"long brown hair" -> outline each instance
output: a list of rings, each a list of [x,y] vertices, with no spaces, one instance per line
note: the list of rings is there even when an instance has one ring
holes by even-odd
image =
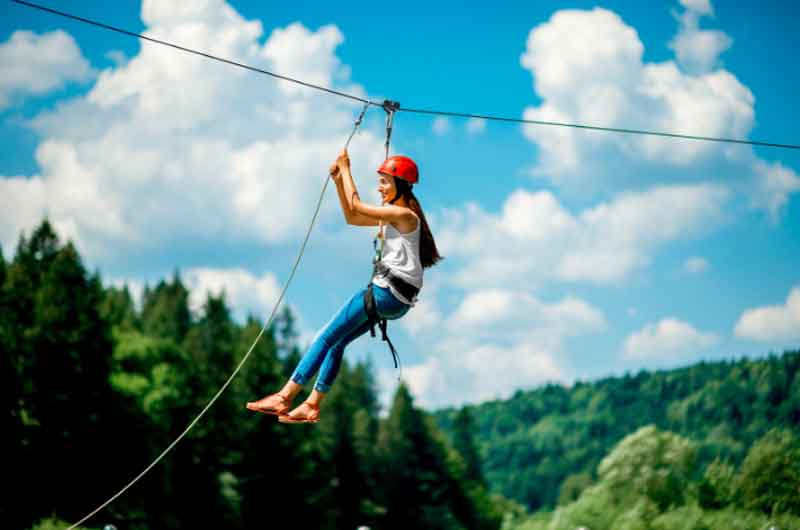
[[[404,179],[398,178],[394,178],[394,182],[397,190],[397,194],[390,202],[391,205],[401,197],[405,197],[410,209],[416,213],[421,222],[420,258],[423,268],[429,268],[444,258],[440,256],[433,237],[421,206],[418,200],[412,191],[413,185]]]

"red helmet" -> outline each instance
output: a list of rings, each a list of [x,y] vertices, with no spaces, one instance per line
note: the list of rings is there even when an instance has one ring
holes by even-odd
[[[405,156],[392,156],[385,160],[382,165],[378,168],[377,172],[388,174],[394,177],[403,179],[412,184],[418,183],[419,175],[417,164],[410,158]]]

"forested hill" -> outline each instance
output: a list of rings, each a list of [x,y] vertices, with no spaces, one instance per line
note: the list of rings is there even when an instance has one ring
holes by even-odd
[[[200,528],[260,529],[275,517],[275,508],[303,516],[303,527],[324,530],[365,526],[385,530],[573,530],[582,526],[598,530],[747,530],[766,527],[766,516],[781,512],[780,528],[800,528],[800,435],[800,351],[757,361],[703,364],[680,370],[578,384],[571,388],[551,386],[467,409],[429,413],[418,408],[405,384],[397,388],[386,416],[380,417],[377,382],[369,363],[344,364],[316,425],[288,426],[245,409],[244,403],[280,388],[298,363],[301,351],[291,311],[281,311],[253,350],[253,359],[177,448],[91,522],[94,529],[110,524],[129,530]],[[0,498],[0,527],[41,530],[64,528],[123,486],[164,450],[207,404],[263,327],[254,316],[241,323],[233,319],[224,295],[208,293],[200,312],[189,310],[189,290],[178,274],[143,290],[141,304],[134,304],[129,289],[103,285],[100,274],[87,271],[74,244],[61,242],[46,220],[28,237],[22,237],[9,261],[0,253],[0,402],[6,477],[15,494]],[[530,515],[518,504],[487,489],[487,477],[492,488],[533,508],[562,504],[558,510]],[[717,454],[731,462],[705,465]],[[773,431],[760,438],[770,427],[781,425],[794,431]],[[687,512],[699,523],[686,526]],[[434,420],[447,429],[445,437]]]
[[[301,350],[292,312],[284,307],[253,348],[263,324],[253,316],[242,322],[234,320],[223,294],[208,293],[200,311],[189,310],[189,290],[178,273],[143,290],[141,304],[135,304],[127,287],[104,286],[100,274],[87,271],[74,244],[61,242],[47,220],[29,236],[21,236],[13,256],[7,261],[0,250],[0,436],[6,481],[12,488],[12,495],[0,496],[0,529],[65,529],[130,481],[156,459],[209,402],[250,346],[253,358],[182,442],[142,479],[81,528],[113,527],[129,530],[203,528],[244,530],[268,528],[281,519],[277,510],[301,517],[300,527],[327,530],[366,527],[388,530],[499,530],[511,502],[488,493],[479,469],[467,417],[451,446],[403,384],[397,388],[386,417],[379,417],[379,396],[371,365],[343,363],[316,425],[284,425],[271,416],[248,412],[244,403],[279,390],[298,364]],[[296,406],[307,394],[308,388],[293,401]]]
[[[550,385],[527,392],[519,391],[508,400],[488,402],[468,407],[475,424],[475,435],[485,476],[492,490],[522,503],[533,509],[556,506],[560,495],[575,497],[593,479],[599,462],[625,436],[648,424],[679,434],[698,443],[697,469],[701,470],[717,456],[734,464],[741,462],[751,445],[772,427],[784,427],[800,433],[800,350],[760,359],[719,362],[702,362],[685,368],[602,379],[594,382],[580,382],[569,388],[559,385]],[[446,409],[434,413],[438,424],[449,434],[458,410]]]

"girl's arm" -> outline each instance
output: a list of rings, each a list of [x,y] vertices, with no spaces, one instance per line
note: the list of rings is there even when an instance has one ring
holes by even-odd
[[[337,160],[337,163],[341,177],[346,202],[349,209],[352,214],[371,219],[377,225],[379,220],[385,223],[394,223],[408,219],[413,216],[408,209],[393,205],[373,206],[361,201],[357,191],[355,185],[350,169],[349,158],[345,149]]]
[[[337,164],[335,162],[331,167],[329,171],[331,177],[335,183],[340,204],[347,224],[359,226],[374,226],[379,223],[368,217],[353,212],[348,203],[345,196],[345,192],[342,179],[342,175]]]
[[[347,223],[352,225],[361,226],[376,226],[379,222],[366,216],[358,214],[352,211],[346,199],[345,191],[342,179],[341,177],[334,177],[340,204]]]
[[[331,178],[334,180],[341,208],[346,221],[349,225],[351,214],[348,203],[345,198],[343,185],[341,177],[337,167],[334,172],[331,172]]]

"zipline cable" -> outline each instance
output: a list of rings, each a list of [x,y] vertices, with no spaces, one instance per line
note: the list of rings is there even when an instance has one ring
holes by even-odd
[[[552,126],[628,134],[648,135],[691,140],[742,144],[756,146],[789,149],[800,149],[800,145],[704,136],[662,132],[636,129],[595,126],[581,124],[527,119],[425,109],[398,107],[397,111],[412,113],[476,119],[526,124]],[[382,107],[382,103],[375,102],[350,94],[282,75],[249,65],[196,50],[96,21],[23,0],[9,0],[15,3],[119,33],[177,49],[185,52],[194,54],[283,80],[288,81],[370,105]]]
[[[266,70],[183,46],[135,32],[61,11],[51,8],[22,0],[11,0],[12,2],[68,18],[74,20],[126,35],[139,38],[210,59],[218,61],[283,80],[288,81],[360,102],[371,105],[381,106],[381,104],[371,102],[363,98],[353,95],[279,74]]]
[[[743,144],[757,146],[793,149],[800,149],[800,145],[775,143],[759,141],[714,137],[701,136],[634,129],[593,126],[573,123],[557,122],[495,116],[443,111],[407,108],[399,108],[398,110],[403,112],[456,117],[488,120],[528,124],[554,126],[621,133],[658,136],[694,140]]]
[[[149,465],[138,475],[126,485],[106,501],[79,521],[67,529],[72,530],[76,528],[110,504],[137,482],[167,455],[185,436],[205,414],[228,387],[246,362],[264,333],[269,327],[294,276],[304,252],[311,233],[321,207],[324,196],[331,178],[327,176],[312,218],[298,254],[290,273],[267,321],[261,329],[251,346],[235,369],[222,386],[201,411],[177,438]],[[346,150],[361,124],[364,116],[370,104],[366,102],[356,122],[352,131],[345,144]]]

